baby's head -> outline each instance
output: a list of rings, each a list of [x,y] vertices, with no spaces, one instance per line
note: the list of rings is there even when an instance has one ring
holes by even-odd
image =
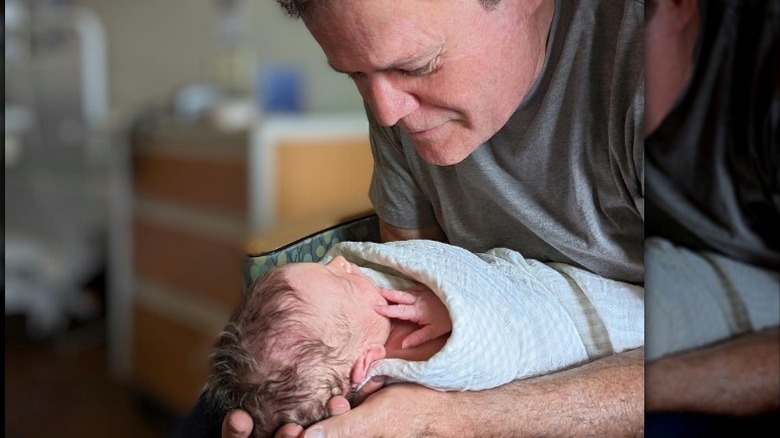
[[[256,436],[270,435],[283,424],[291,422],[305,426],[327,417],[326,402],[335,395],[351,396],[356,384],[363,380],[373,362],[384,357],[384,344],[390,332],[390,320],[374,312],[375,305],[387,303],[374,282],[342,257],[336,257],[326,264],[314,263],[294,263],[273,268],[255,282],[231,317],[212,355],[214,366],[208,385],[212,405],[224,412],[236,408],[247,410],[254,418]]]

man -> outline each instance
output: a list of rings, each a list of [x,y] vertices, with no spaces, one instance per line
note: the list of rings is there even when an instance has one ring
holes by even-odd
[[[612,279],[633,283],[643,282],[643,160],[642,3],[633,1],[473,0],[437,1],[403,0],[343,0],[297,1],[280,1],[293,16],[299,15],[324,52],[331,67],[352,77],[365,102],[370,123],[375,168],[370,195],[379,217],[383,241],[422,238],[448,241],[476,252],[507,246],[530,258],[568,263]],[[332,416],[308,429],[305,436],[470,436],[577,435],[626,436],[643,433],[643,351],[638,349],[542,378],[518,381],[487,391],[444,393],[409,384],[389,385],[352,409],[343,397],[334,397],[327,405]],[[252,420],[240,410],[225,416],[222,436],[249,436]],[[298,436],[304,431],[299,425],[285,425],[276,436]],[[380,388],[382,381],[367,387],[364,396]]]
[[[647,345],[648,361],[646,382],[647,436],[707,436],[714,433],[753,434],[772,425],[776,434],[780,408],[780,333],[777,326],[780,259],[780,153],[777,146],[780,129],[780,1],[658,0],[647,3],[646,51],[647,63],[646,85],[647,177],[648,196],[647,237],[658,236],[678,246],[674,251],[695,262],[683,268],[692,273],[665,310],[652,303],[663,303],[671,288],[653,274],[670,259],[647,255]],[[700,304],[717,300],[721,289],[735,298],[708,316],[702,306],[685,307],[695,299],[695,287],[701,276],[698,266],[715,271],[716,281],[710,283]],[[687,339],[672,339],[665,318],[669,309],[697,320],[697,330],[684,330]],[[656,355],[652,353],[673,341],[686,347]],[[754,315],[767,307],[770,320],[757,326]],[[724,265],[738,270],[739,278],[720,268]],[[722,319],[728,322],[726,330],[720,329]],[[762,293],[758,280],[768,285]]]

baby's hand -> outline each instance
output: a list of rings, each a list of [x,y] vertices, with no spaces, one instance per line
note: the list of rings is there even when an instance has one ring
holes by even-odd
[[[452,325],[447,308],[437,296],[427,287],[423,285],[416,285],[404,291],[380,288],[381,294],[392,304],[377,306],[376,311],[383,316],[411,321],[422,327],[404,338],[401,347],[405,349],[417,346],[452,331]]]

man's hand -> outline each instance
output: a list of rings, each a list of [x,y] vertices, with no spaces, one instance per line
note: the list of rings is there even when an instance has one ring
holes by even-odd
[[[383,387],[386,379],[382,376],[376,376],[369,380],[360,390],[356,395],[354,401],[356,405],[360,404],[369,396]],[[328,401],[326,406],[330,417],[335,417],[347,413],[351,409],[349,401],[344,396],[335,396]],[[280,428],[274,436],[276,438],[297,438],[303,436],[304,430],[299,424],[289,423]]]
[[[247,411],[236,409],[227,413],[223,419],[221,435],[222,438],[249,438],[253,430],[253,420]]]
[[[436,398],[442,398],[456,393],[446,393],[436,391],[412,384],[397,384],[389,386],[367,398],[362,404],[351,410],[343,411],[338,415],[330,408],[332,416],[312,426],[305,431],[304,437],[398,437],[409,438],[426,436],[432,433],[435,424],[442,420],[441,404],[436,402]]]
[[[440,392],[412,384],[397,384],[389,386],[372,395],[356,408],[345,411],[348,405],[340,404],[341,414],[329,404],[332,417],[313,425],[305,431],[305,437],[399,437],[410,438],[428,436],[498,437],[513,436],[639,436],[643,435],[643,405],[644,349],[639,349],[597,360],[580,367],[536,378],[516,381],[500,387],[484,391]],[[276,434],[277,438],[297,436]]]
[[[452,330],[452,325],[448,310],[437,296],[427,287],[423,285],[416,285],[404,291],[380,288],[381,294],[392,304],[376,307],[377,313],[390,318],[394,318],[414,322],[422,327],[410,334],[402,341],[401,347],[405,349],[414,347],[448,333]]]

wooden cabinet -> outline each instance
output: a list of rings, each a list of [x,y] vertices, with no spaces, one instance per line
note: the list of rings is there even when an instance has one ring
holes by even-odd
[[[204,126],[179,126],[172,124],[158,126],[137,136],[132,149],[133,216],[131,221],[133,278],[132,359],[131,383],[136,389],[177,413],[182,414],[192,407],[209,373],[208,355],[215,339],[240,297],[241,285],[241,261],[244,255],[244,240],[249,230],[248,215],[247,154],[250,146],[247,133],[222,133]]]
[[[371,208],[367,195],[372,166],[366,123],[361,115],[328,118],[296,117],[265,120],[247,132],[224,133],[205,126],[160,125],[136,136],[132,148],[132,216],[128,223],[131,245],[131,295],[126,336],[118,337],[128,344],[130,366],[129,379],[133,387],[178,414],[185,414],[194,404],[209,374],[209,354],[218,335],[238,301],[242,290],[242,262],[249,246],[265,233],[300,222],[322,214],[330,215],[334,220]]]

